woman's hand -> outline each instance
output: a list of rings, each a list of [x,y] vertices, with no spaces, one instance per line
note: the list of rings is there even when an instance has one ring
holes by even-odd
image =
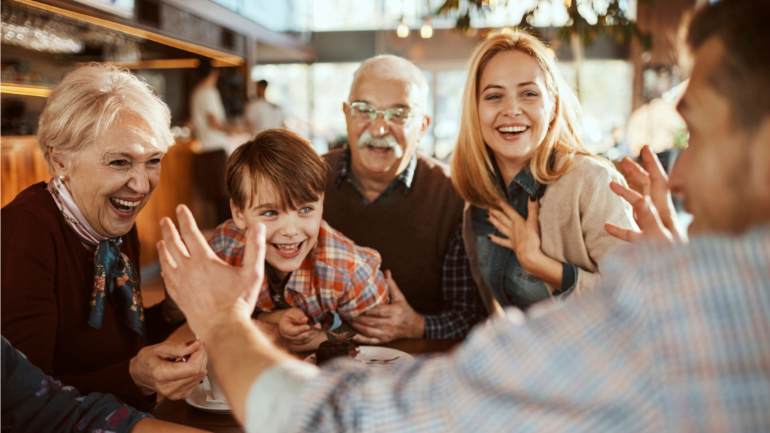
[[[319,324],[310,325],[310,320],[303,311],[297,308],[289,308],[282,313],[278,323],[278,330],[281,337],[287,342],[290,347],[295,346],[303,346],[324,334]]]
[[[530,274],[542,280],[552,287],[561,287],[563,270],[562,264],[544,254],[541,249],[541,242],[538,216],[539,212],[539,205],[537,201],[531,199],[528,203],[528,217],[525,221],[508,203],[502,201],[498,203],[500,209],[489,209],[489,220],[504,237],[500,237],[494,234],[489,234],[489,239],[495,244],[512,250],[524,270]]]
[[[538,260],[542,255],[540,234],[538,218],[539,208],[537,201],[530,200],[528,204],[528,216],[527,221],[520,215],[507,203],[502,201],[498,202],[499,209],[489,209],[489,220],[504,237],[500,237],[494,234],[489,235],[490,240],[499,246],[510,249],[514,252],[521,265],[526,269],[528,264]]]
[[[164,397],[174,400],[185,398],[203,379],[207,373],[207,356],[198,340],[188,344],[166,341],[155,345],[144,346],[130,362],[129,372],[135,384],[151,393],[155,392]]]

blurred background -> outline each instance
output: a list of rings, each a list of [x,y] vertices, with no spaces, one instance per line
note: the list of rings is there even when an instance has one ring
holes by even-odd
[[[685,128],[674,107],[687,75],[688,61],[678,54],[682,39],[680,24],[692,7],[703,0],[151,0],[10,0],[2,1],[2,205],[8,203],[22,188],[49,177],[33,136],[48,93],[66,73],[84,62],[106,62],[130,69],[150,83],[170,107],[177,142],[164,160],[162,183],[138,221],[145,265],[155,264],[154,240],[159,237],[157,222],[161,216],[171,215],[175,203],[188,202],[204,226],[213,228],[219,218],[212,193],[204,191],[211,179],[201,179],[194,167],[200,151],[190,119],[192,93],[197,81],[196,69],[201,62],[211,61],[220,72],[217,84],[229,123],[244,131],[233,140],[248,139],[247,103],[257,97],[256,81],[268,81],[265,98],[279,112],[284,125],[310,139],[319,153],[346,143],[342,109],[354,71],[363,59],[385,53],[400,55],[419,65],[429,82],[432,124],[420,150],[445,161],[451,154],[458,129],[461,96],[470,52],[489,32],[504,28],[525,28],[539,35],[552,48],[562,72],[581,100],[584,112],[583,137],[592,150],[614,159],[637,155],[642,144],[649,144],[667,160],[688,142]]]

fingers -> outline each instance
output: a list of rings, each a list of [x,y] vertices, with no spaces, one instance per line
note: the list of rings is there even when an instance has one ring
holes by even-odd
[[[169,399],[174,400],[182,399],[188,396],[202,380],[205,374],[199,378],[195,377],[186,378],[167,382],[159,385],[158,393],[159,393]]]
[[[490,241],[499,246],[505,248],[512,250],[511,241],[507,238],[500,237],[496,235],[492,234],[491,234],[487,236],[489,237]]]
[[[360,316],[354,320],[353,325],[357,325],[361,326],[374,328],[391,325],[392,319],[389,317],[374,317],[370,316],[366,317]]]
[[[264,264],[266,251],[265,238],[266,229],[263,223],[258,223],[254,224],[250,224],[246,234],[246,243],[244,252],[243,267],[248,269],[261,277],[264,275]],[[262,285],[260,280],[258,285]]]
[[[173,359],[184,357],[192,354],[201,349],[201,345],[200,341],[196,340],[190,344],[171,342],[166,341],[155,345],[151,347],[154,353],[164,358]]]
[[[644,168],[634,161],[627,157],[624,157],[619,166],[623,175],[631,189],[640,194],[649,195],[650,191],[650,177],[648,172]]]
[[[627,188],[619,183],[614,181],[610,181],[610,187],[613,192],[618,195],[630,204],[636,212],[636,209],[639,204],[644,202],[644,196],[641,194],[631,189]]]
[[[512,222],[502,213],[498,211],[490,210],[489,213],[489,220],[493,225],[500,233],[504,234],[509,237],[511,236],[510,230]]]
[[[213,254],[204,236],[200,231],[190,210],[186,205],[180,205],[176,207],[176,212],[179,225],[179,232],[181,237],[191,256],[211,256]]]
[[[510,204],[500,199],[497,204],[498,204],[500,211],[494,209],[490,210],[490,214],[493,211],[497,212],[501,212],[510,220],[514,222],[522,222],[523,224],[524,219],[512,208]]]
[[[385,279],[388,284],[391,303],[407,302],[405,297],[398,286],[394,279],[392,278],[392,274],[390,270],[385,270]]]
[[[368,337],[361,334],[356,334],[353,338],[354,341],[360,344],[377,345],[384,343],[385,342],[379,339],[380,338]]]
[[[528,215],[526,223],[532,231],[539,234],[539,204],[537,200],[530,199],[528,202]]]
[[[177,264],[173,259],[164,241],[159,241],[156,245],[158,253],[160,266],[161,266],[161,276],[166,289],[174,300],[176,301],[176,290],[177,286],[176,279],[176,274]]]
[[[355,326],[354,324],[354,328],[359,332],[359,335],[353,336],[354,340],[361,341],[368,344],[378,344],[384,342],[391,341],[388,335],[383,329],[375,327],[371,327],[362,325]],[[372,340],[375,340],[379,343],[373,343]]]
[[[354,322],[362,318],[369,317],[388,318],[392,316],[395,311],[392,304],[382,304],[372,308],[364,313],[352,319]]]
[[[650,179],[653,184],[657,182],[668,185],[668,177],[659,159],[651,150],[648,145],[644,145],[641,151],[641,158],[645,169],[649,174]]]
[[[183,260],[190,257],[188,251],[171,219],[167,217],[163,217],[160,222],[162,237],[170,256],[177,265],[182,264]]]
[[[619,239],[629,242],[634,242],[638,240],[642,237],[641,233],[619,227],[613,224],[607,223],[604,227],[608,234]]]

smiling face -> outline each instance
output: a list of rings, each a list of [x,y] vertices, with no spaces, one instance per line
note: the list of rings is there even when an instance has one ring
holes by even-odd
[[[248,209],[241,209],[231,203],[233,218],[238,227],[245,230],[250,224],[263,223],[266,228],[266,243],[267,247],[266,260],[275,269],[284,274],[297,270],[307,256],[317,243],[323,212],[323,193],[314,201],[301,204],[295,209],[281,209],[279,196],[273,185],[267,185],[263,182],[258,189],[258,193],[252,199]]]
[[[352,169],[359,178],[390,181],[406,168],[420,140],[427,130],[431,119],[422,112],[419,87],[409,79],[408,75],[399,76],[387,70],[388,76],[380,76],[378,68],[396,68],[400,66],[394,60],[379,59],[380,65],[370,65],[357,76],[351,88],[348,103],[343,105],[346,121],[348,138],[350,145]],[[404,122],[397,119],[386,120],[383,113],[378,113],[374,120],[357,112],[351,104],[362,101],[377,110],[383,110],[400,108],[409,115]]]
[[[727,50],[719,39],[713,37],[695,51],[695,62],[687,90],[677,108],[685,120],[690,134],[688,148],[681,153],[672,171],[669,182],[673,193],[682,198],[686,208],[694,216],[688,231],[692,234],[710,232],[739,232],[758,222],[768,220],[770,171],[767,151],[770,120],[766,121],[753,132],[738,125],[728,99],[716,90],[713,84],[721,63],[725,61]]]
[[[491,150],[507,184],[532,157],[535,151],[545,138],[554,109],[554,102],[546,87],[546,76],[534,58],[520,51],[511,50],[496,54],[487,64],[480,76],[478,90],[478,114],[483,140]]]
[[[145,122],[135,114],[122,113],[114,124],[98,137],[95,142],[74,153],[61,154],[54,156],[54,169],[57,175],[64,176],[66,185],[83,215],[94,230],[103,236],[112,237],[122,236],[130,231],[139,212],[148,201],[152,192],[160,180],[162,158],[164,153]]]

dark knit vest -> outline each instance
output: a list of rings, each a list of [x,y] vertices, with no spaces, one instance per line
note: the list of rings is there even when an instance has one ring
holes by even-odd
[[[344,151],[337,150],[324,155],[330,166],[325,193],[324,208],[324,220],[360,245],[376,249],[382,256],[382,269],[391,271],[396,282],[413,308],[421,314],[435,314],[445,309],[441,289],[443,264],[450,242],[462,219],[463,202],[453,189],[447,167],[438,161],[424,156],[419,156],[411,187],[405,194],[403,185],[372,203],[364,204],[360,195],[347,180],[338,182],[339,166]]]

